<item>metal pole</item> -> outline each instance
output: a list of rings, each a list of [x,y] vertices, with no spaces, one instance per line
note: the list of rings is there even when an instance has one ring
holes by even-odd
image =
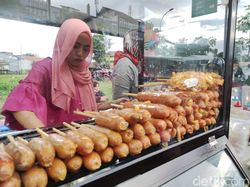
[[[225,38],[226,42],[225,55],[225,71],[224,82],[223,99],[224,103],[222,116],[223,120],[226,124],[224,124],[226,137],[227,136],[228,138],[229,130],[230,109],[231,99],[232,79],[233,66],[234,50],[235,35],[236,31],[237,13],[238,0],[230,0],[229,2],[227,14],[226,34]]]
[[[174,8],[170,8],[167,12],[164,13],[161,19],[160,24],[160,32],[161,30],[161,26],[164,16],[171,11],[175,9]]]

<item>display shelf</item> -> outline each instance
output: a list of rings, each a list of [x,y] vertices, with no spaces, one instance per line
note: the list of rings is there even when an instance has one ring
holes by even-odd
[[[229,184],[232,186],[242,186],[240,187],[248,186],[249,182],[247,175],[244,171],[241,164],[234,155],[232,147],[225,136],[224,136],[216,140],[216,143],[212,145],[208,143],[208,144],[202,146],[171,161],[140,175],[133,178],[118,185],[118,187],[143,186],[162,186],[167,187],[178,186],[182,187],[189,186],[198,186],[206,184],[205,186],[213,186],[213,184],[224,186],[220,184]],[[234,182],[238,182],[237,184]]]
[[[101,168],[96,171],[91,172],[86,169],[82,168],[79,172],[75,173],[68,173],[66,179],[61,182],[55,182],[49,179],[48,187],[53,187],[60,186],[64,187],[69,186],[99,186],[104,182],[110,186],[113,186],[122,182],[136,175],[143,173],[169,161],[177,157],[186,152],[193,150],[207,142],[209,137],[213,134],[219,130],[223,133],[223,126],[211,126],[208,131],[199,130],[192,135],[186,135],[184,139],[179,142],[174,138],[169,142],[168,146],[160,144],[155,146],[150,147],[149,149],[143,150],[141,154],[133,156],[129,156],[122,159],[114,158],[111,162],[107,164],[103,164]],[[11,132],[0,136],[0,142],[8,143],[7,134],[16,137],[22,137],[28,140],[34,137],[41,136],[33,129],[15,132]],[[44,132],[50,133],[52,132],[52,128],[42,128]],[[57,128],[63,131],[67,130],[67,128],[63,126],[58,126]],[[201,137],[204,141],[197,142]],[[92,123],[95,122],[91,120],[87,123]],[[218,135],[218,137],[222,135]]]

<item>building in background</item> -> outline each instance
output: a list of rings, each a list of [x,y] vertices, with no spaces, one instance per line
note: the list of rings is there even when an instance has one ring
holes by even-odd
[[[4,74],[13,73],[20,74],[25,73],[31,69],[33,63],[42,59],[43,58],[33,55],[28,55],[30,54],[22,55],[14,55],[13,53],[9,52],[0,52],[0,74]]]

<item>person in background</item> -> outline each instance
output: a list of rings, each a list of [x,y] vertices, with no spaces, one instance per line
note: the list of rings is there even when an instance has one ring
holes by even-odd
[[[237,62],[234,66],[235,70],[234,77],[236,78],[240,78],[244,76],[244,74],[241,67],[240,67],[238,63]]]
[[[241,67],[240,67],[239,63],[235,58],[233,65],[233,81],[234,81],[233,85],[236,86],[243,85],[246,79],[246,78]]]
[[[250,76],[248,74],[248,77],[245,82],[246,85],[250,86]]]
[[[224,75],[225,67],[225,60],[223,59],[223,55],[224,54],[220,53],[212,59],[208,61],[208,62],[205,67],[207,72],[213,72],[218,74],[222,76]]]
[[[99,84],[98,82],[94,80],[93,83],[95,93],[96,99],[96,101],[97,103],[104,102],[108,101],[108,99],[105,95],[100,89]]]
[[[55,42],[52,58],[46,58],[34,64],[27,77],[16,86],[9,95],[2,109],[2,114],[6,117],[5,122],[11,129],[20,130],[30,128],[54,126],[66,122],[85,120],[83,116],[73,114],[73,111],[78,110],[83,111],[85,110],[94,111],[98,110],[96,102],[91,73],[90,74],[89,67],[93,52],[93,43],[90,29],[86,23],[78,19],[69,19],[64,21],[59,30]],[[106,103],[106,108],[110,106]]]
[[[113,99],[116,99],[124,97],[123,93],[137,93],[138,91],[138,70],[137,66],[138,66],[141,59],[141,54],[138,45],[138,32],[136,31],[131,31],[126,34],[124,38],[123,43],[124,48],[123,51],[118,51],[115,53],[114,60],[114,67],[112,77],[112,85]]]

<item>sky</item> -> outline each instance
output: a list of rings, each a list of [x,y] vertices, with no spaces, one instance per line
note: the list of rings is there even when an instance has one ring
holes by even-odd
[[[168,13],[163,19],[162,30],[165,30],[164,34],[168,40],[175,42],[179,40],[179,38],[187,38],[191,41],[194,37],[203,35],[204,37],[208,36],[212,36],[223,39],[224,32],[222,22],[224,19],[223,11],[216,13],[191,19],[190,14],[190,9],[185,8],[188,4],[190,5],[191,0],[183,1],[185,0],[179,1],[170,0],[166,1],[158,0],[153,1],[143,0],[134,1],[130,0],[120,3],[116,0],[108,0],[110,1],[99,0],[99,9],[103,6],[110,7],[116,5],[114,9],[127,13],[129,4],[137,5],[138,6],[133,6],[135,15],[135,9],[143,2],[144,12],[147,12],[149,17],[152,16],[158,19],[163,15],[161,11],[168,10],[171,6],[175,5],[174,10]],[[17,55],[28,53],[36,54],[41,57],[46,57],[52,55],[54,43],[58,29],[57,27],[48,26],[10,20],[0,18],[0,51],[12,52]],[[85,12],[86,3],[90,3],[93,8],[93,0],[86,0],[84,5],[81,1],[52,0],[52,5],[59,6],[62,4],[78,8]],[[112,43],[110,51],[122,50],[122,38],[110,37]],[[246,5],[248,0],[240,0],[240,8],[237,13],[240,15],[244,14],[244,5]],[[217,0],[221,3],[226,2],[226,0]],[[159,5],[162,5],[163,10],[159,10]],[[219,6],[219,8],[223,8],[223,6]],[[214,23],[218,21],[218,25]],[[138,16],[140,16],[138,12]],[[185,3],[187,4],[180,4]]]
[[[11,52],[15,54],[15,55],[19,55],[29,53],[35,54],[41,57],[45,57],[53,55],[52,54],[55,39],[58,29],[57,27],[46,26],[42,25],[34,24],[23,22],[4,19],[0,19],[0,23],[1,27],[0,32],[0,51],[5,52]]]
[[[0,19],[0,23],[1,27],[0,32],[0,52],[11,52],[16,55],[20,55],[22,54],[29,53],[37,55],[41,57],[45,57],[52,56],[53,49],[56,36],[59,28],[57,27],[48,26],[17,21],[10,20],[6,19]],[[122,50],[122,39],[117,37],[110,37],[112,46],[108,51]]]

